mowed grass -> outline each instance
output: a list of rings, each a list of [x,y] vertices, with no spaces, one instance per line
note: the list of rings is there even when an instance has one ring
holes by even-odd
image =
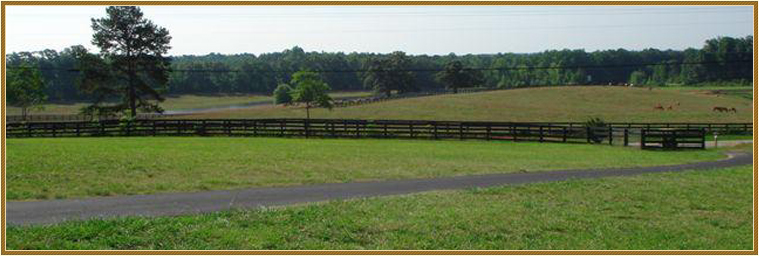
[[[157,218],[133,217],[105,220],[78,221],[46,226],[11,226],[7,228],[7,245],[9,250],[40,249],[157,249],[196,250],[219,249],[291,249],[295,250],[342,249],[443,249],[525,250],[752,250],[752,169],[751,165],[719,170],[653,174],[635,176],[545,183],[477,189],[431,192],[412,195],[341,201],[288,207],[230,211],[207,214]]]
[[[249,104],[249,103],[272,102],[272,97],[267,95],[253,94],[209,94],[197,95],[187,94],[185,95],[167,95],[165,101],[159,104],[166,110],[183,110],[222,107]],[[42,110],[32,110],[29,114],[55,114],[59,115],[70,114],[78,114],[81,108],[86,107],[89,103],[81,102],[74,102],[70,103],[57,103],[45,104]],[[363,91],[347,91],[345,92],[334,92],[329,94],[334,98],[353,97],[361,97],[370,96],[373,92]],[[21,109],[17,107],[8,106],[6,114],[11,115],[21,115]]]
[[[741,97],[724,96],[684,90],[644,89],[645,88],[573,86],[574,87],[551,87],[518,89],[455,95],[453,94],[394,100],[351,107],[329,109],[313,109],[310,115],[315,118],[390,119],[465,120],[514,121],[543,121],[550,122],[573,121],[585,122],[592,117],[599,117],[606,121],[625,122],[751,122],[752,108],[752,100]],[[180,118],[305,118],[305,109],[300,107],[262,106],[243,109],[229,110],[185,116]],[[711,111],[714,106],[719,106],[738,109],[737,113],[719,113]],[[673,110],[653,110],[659,104],[666,108],[672,106]]]
[[[463,141],[348,139],[243,138],[237,137],[115,137],[111,138],[57,138],[7,139],[7,200],[49,199],[157,193],[162,192],[193,191],[324,183],[451,176],[473,174],[547,171],[551,170],[666,165],[721,159],[725,156],[718,150],[665,152],[650,151],[602,145]]]

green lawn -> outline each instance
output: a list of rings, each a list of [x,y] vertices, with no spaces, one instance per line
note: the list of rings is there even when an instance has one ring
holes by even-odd
[[[599,117],[606,121],[625,122],[752,122],[752,98],[725,96],[718,94],[710,94],[691,90],[649,89],[639,88],[572,86],[574,87],[551,87],[518,89],[453,95],[452,94],[404,99],[333,109],[315,109],[311,111],[312,117],[319,118],[392,119],[465,120],[516,121],[545,121],[549,122],[572,121],[585,122],[591,117]],[[180,118],[305,118],[305,110],[301,107],[284,107],[262,106],[252,108],[229,110],[185,116]],[[711,111],[715,106],[719,106],[737,109],[737,113],[719,113]],[[672,106],[672,110],[654,110],[656,105],[661,105],[665,108]]]
[[[288,207],[230,211],[198,215],[153,218],[139,217],[71,222],[46,226],[8,226],[6,238],[8,249],[174,249],[180,250],[238,249],[441,249],[462,250],[466,249],[605,250],[752,250],[752,166],[744,166],[716,171],[697,171],[546,183],[467,190],[431,192],[411,195],[342,201]]]
[[[238,137],[115,137],[111,138],[44,138],[7,140],[7,200],[45,199],[156,193],[161,192],[191,191],[323,183],[449,176],[472,174],[522,172],[568,169],[665,165],[720,159],[724,157],[719,150],[665,152],[649,151],[603,145],[461,141],[346,139],[244,138]]]

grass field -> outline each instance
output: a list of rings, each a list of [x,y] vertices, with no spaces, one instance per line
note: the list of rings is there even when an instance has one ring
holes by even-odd
[[[181,110],[201,108],[207,108],[231,106],[259,102],[272,102],[272,96],[253,94],[219,94],[217,95],[167,95],[165,101],[160,104],[166,110]],[[67,104],[57,103],[55,104],[45,104],[44,109],[32,111],[31,114],[77,114],[81,108],[87,106],[87,103],[71,103]],[[350,92],[335,92],[329,94],[334,98],[347,97],[368,96],[373,93],[366,91],[354,91]],[[8,106],[7,115],[21,115],[21,108]]]
[[[7,200],[46,199],[157,193],[162,192],[206,190],[376,180],[449,176],[471,174],[543,171],[548,170],[665,165],[720,159],[724,157],[718,150],[668,152],[642,151],[637,149],[599,145],[465,141],[388,140],[364,139],[303,139],[212,137],[139,137],[115,138],[73,138],[7,139]]]
[[[711,94],[698,90],[653,89],[617,87],[551,87],[519,89],[454,95],[452,94],[396,100],[343,108],[312,110],[312,118],[394,119],[465,120],[517,121],[586,121],[591,117],[599,117],[607,121],[626,122],[751,122],[752,102],[749,98]],[[263,106],[250,108],[184,116],[180,118],[278,118],[282,117],[299,118],[305,117],[305,110],[299,107]],[[712,111],[713,106],[733,107],[737,109],[737,113],[717,113]],[[674,110],[656,111],[653,107],[659,104],[665,107],[672,105]]]
[[[430,192],[412,195],[341,201],[288,207],[230,211],[199,215],[154,218],[138,217],[70,222],[48,226],[8,226],[6,238],[8,249],[240,249],[496,249],[655,250],[752,250],[752,166],[745,166],[721,170],[655,174],[587,180],[580,180],[478,189]]]

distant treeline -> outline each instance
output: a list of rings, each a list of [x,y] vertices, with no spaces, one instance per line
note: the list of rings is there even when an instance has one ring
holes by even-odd
[[[620,84],[628,83],[636,85],[661,86],[691,85],[709,83],[751,84],[752,78],[753,36],[743,38],[721,37],[708,40],[701,49],[687,49],[682,51],[649,49],[638,51],[630,51],[622,49],[587,52],[583,50],[553,50],[537,53],[522,54],[510,53],[468,55],[458,56],[453,54],[441,56],[416,55],[408,57],[406,70],[412,71],[416,90],[442,89],[444,85],[436,79],[436,73],[444,69],[446,63],[457,60],[463,63],[465,68],[479,69],[483,77],[481,86],[502,88],[544,85]],[[251,54],[223,55],[214,53],[203,56],[176,56],[172,58],[172,70],[170,80],[163,92],[171,94],[206,93],[271,93],[279,83],[290,81],[291,74],[300,70],[318,71],[333,90],[362,90],[370,87],[366,81],[367,67],[374,59],[384,57],[388,54],[306,52],[297,46],[284,51],[257,55]],[[7,66],[33,65],[40,69],[46,83],[49,100],[79,100],[88,98],[77,90],[78,68],[76,53],[82,46],[73,46],[60,52],[52,50],[13,53],[6,56]]]

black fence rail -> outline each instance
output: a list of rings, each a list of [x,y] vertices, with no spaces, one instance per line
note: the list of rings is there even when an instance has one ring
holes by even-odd
[[[685,149],[690,148],[701,149],[705,149],[705,137],[706,133],[704,129],[693,129],[687,130],[681,129],[655,130],[644,129],[641,134],[640,149]]]
[[[123,136],[242,136],[323,137],[366,138],[460,139],[500,140],[550,142],[574,142],[583,143],[592,141],[590,138],[599,134],[609,134],[608,128],[594,129],[583,127],[575,127],[540,125],[525,123],[485,122],[425,121],[397,120],[358,120],[328,119],[314,120],[292,119],[253,119],[247,120],[234,119],[230,120],[137,120],[129,122],[114,120],[103,120],[95,122],[51,122],[7,123],[6,128],[6,135],[10,138],[39,137]]]
[[[50,122],[6,123],[6,134],[8,138],[108,136],[250,136],[364,138],[402,138],[423,139],[498,140],[577,143],[607,143],[611,145],[629,145],[633,137],[642,137],[645,131],[657,129],[601,127],[588,127],[565,123],[554,123],[478,122],[458,121],[389,120],[314,119],[219,119],[193,120],[147,119],[128,122],[117,120]],[[705,127],[697,130],[706,132]],[[656,141],[649,139],[652,144]]]

